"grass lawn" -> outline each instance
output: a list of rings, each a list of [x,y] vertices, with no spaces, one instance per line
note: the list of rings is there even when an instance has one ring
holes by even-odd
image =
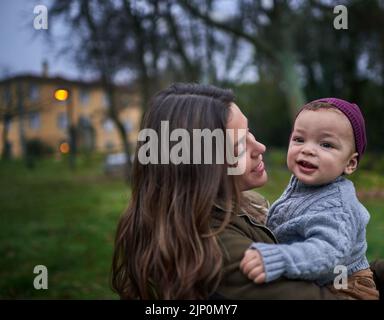
[[[109,277],[114,233],[118,218],[126,206],[129,195],[129,188],[121,181],[105,177],[102,172],[100,159],[83,159],[75,173],[70,172],[66,162],[50,160],[40,161],[34,170],[28,170],[19,162],[0,162],[0,298],[74,299],[118,299],[109,287]],[[369,199],[363,202],[371,213],[371,219],[368,230],[368,255],[370,259],[384,257],[384,199]],[[268,185],[259,191],[272,202],[280,195],[289,178],[288,172],[282,167],[268,168],[270,179]],[[368,172],[363,172],[353,177],[358,189],[380,188],[384,190],[384,177]],[[48,269],[48,290],[35,290],[33,286],[34,275],[33,270],[36,265],[45,265]]]
[[[70,173],[65,162],[55,162],[51,161],[42,161],[33,172],[26,169],[19,163],[0,164],[0,279],[0,298],[94,299],[114,299],[118,297],[109,289],[109,278],[114,232],[118,218],[126,205],[129,194],[128,189],[123,182],[106,179],[102,174],[99,161],[83,162],[75,174]],[[35,265],[45,265],[48,269],[49,282],[47,290],[34,290],[33,283],[34,275],[33,270]]]

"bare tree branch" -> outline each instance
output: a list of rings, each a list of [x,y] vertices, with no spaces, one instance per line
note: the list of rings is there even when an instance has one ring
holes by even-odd
[[[188,71],[188,76],[192,81],[197,79],[196,70],[196,66],[191,61],[186,52],[184,43],[183,43],[180,35],[178,29],[179,31],[175,17],[173,17],[171,10],[170,3],[168,3],[168,7],[166,12],[165,15],[166,20],[170,30],[171,34],[176,45],[175,50],[182,60],[185,67],[189,72]]]
[[[208,15],[204,14],[187,0],[180,0],[179,3],[194,16],[199,18],[206,23],[214,27],[237,36],[249,42],[258,50],[263,51],[267,55],[274,60],[276,60],[276,56],[274,50],[265,42],[261,39],[258,38],[253,35],[249,34],[243,30],[230,25],[225,23],[222,23],[213,19]]]

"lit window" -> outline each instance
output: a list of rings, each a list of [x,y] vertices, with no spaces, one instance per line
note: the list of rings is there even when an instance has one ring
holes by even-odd
[[[61,153],[65,154],[69,153],[70,149],[69,143],[65,142],[63,142],[59,145],[59,149]]]
[[[37,85],[35,84],[30,84],[29,89],[29,99],[33,101],[37,100],[39,97],[39,89]]]
[[[40,128],[41,127],[41,123],[40,114],[37,112],[33,112],[29,113],[29,127],[32,129],[36,130]]]

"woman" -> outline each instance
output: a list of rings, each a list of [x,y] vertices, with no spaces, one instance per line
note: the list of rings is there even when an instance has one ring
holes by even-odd
[[[249,131],[247,120],[235,103],[232,92],[211,86],[188,84],[176,84],[162,91],[155,96],[145,116],[142,127],[164,138],[164,123],[169,132],[182,128],[193,138],[195,129],[208,129],[235,133],[231,136],[224,133],[225,142],[216,139],[210,150],[205,148],[203,158],[212,150],[212,159],[218,159],[220,151],[230,152],[232,146],[236,163],[229,161],[215,161],[211,164],[194,163],[195,142],[186,157],[188,161],[164,163],[162,157],[179,143],[179,139],[164,139],[160,137],[153,143],[148,135],[146,140],[138,142],[133,171],[132,197],[128,208],[119,223],[116,235],[116,244],[113,262],[113,286],[122,299],[204,299],[210,297],[245,299],[332,299],[337,297],[327,289],[310,282],[281,279],[268,284],[256,285],[241,273],[239,265],[246,249],[253,241],[271,243],[275,241],[273,234],[263,224],[268,203],[258,194],[244,191],[262,186],[268,181],[262,158],[265,148]],[[229,175],[229,168],[242,167],[242,175]],[[152,150],[158,150],[158,154],[149,154]],[[183,145],[191,147],[191,142]],[[177,158],[178,152],[172,154]]]

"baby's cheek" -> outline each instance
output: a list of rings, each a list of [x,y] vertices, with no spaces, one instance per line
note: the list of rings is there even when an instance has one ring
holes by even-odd
[[[287,159],[287,166],[289,170],[292,170],[294,166],[295,163],[292,157],[290,156],[288,156]]]

